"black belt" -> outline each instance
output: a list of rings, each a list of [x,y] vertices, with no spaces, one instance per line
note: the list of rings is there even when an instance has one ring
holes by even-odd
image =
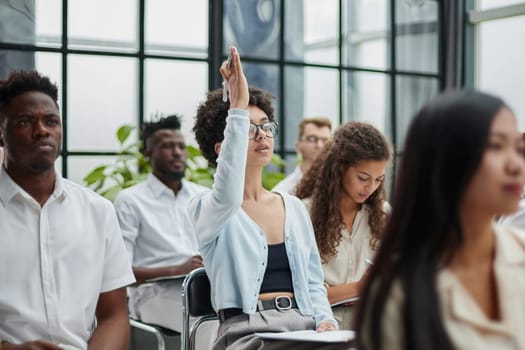
[[[267,300],[258,300],[257,305],[257,311],[262,311],[266,310],[275,309],[281,311],[290,310],[288,309],[297,308],[297,304],[294,297],[284,296],[277,296],[276,298]],[[244,313],[241,308],[228,308],[224,309],[218,311],[219,319],[222,322],[230,318]]]

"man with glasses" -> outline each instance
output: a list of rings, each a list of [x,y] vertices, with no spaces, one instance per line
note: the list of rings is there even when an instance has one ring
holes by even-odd
[[[301,161],[294,171],[274,187],[273,190],[293,194],[295,194],[295,189],[302,177],[309,169],[325,144],[331,139],[331,120],[325,117],[304,118],[299,125],[298,134],[298,139],[295,144],[296,149]]]

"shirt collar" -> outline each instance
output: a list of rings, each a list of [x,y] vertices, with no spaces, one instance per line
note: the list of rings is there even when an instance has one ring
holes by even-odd
[[[175,195],[172,189],[167,186],[162,182],[152,173],[151,172],[148,176],[147,182],[149,187],[154,195],[157,196],[161,195],[163,193],[167,193],[173,195]],[[181,188],[177,194],[176,196],[187,192],[187,182],[185,179],[181,179]]]
[[[21,187],[9,176],[5,170],[4,166],[0,165],[0,202],[5,206],[15,195],[19,194],[26,197],[32,197]],[[50,198],[58,198],[66,195],[63,184],[63,180],[61,176],[56,172],[55,181],[55,186]]]

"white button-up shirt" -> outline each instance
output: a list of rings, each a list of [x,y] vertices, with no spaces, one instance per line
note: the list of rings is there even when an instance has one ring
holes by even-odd
[[[284,192],[295,196],[296,188],[298,184],[302,178],[303,174],[300,168],[300,166],[297,166],[294,171],[276,185],[272,190],[273,191],[280,192]]]
[[[146,181],[121,191],[117,196],[114,202],[121,228],[124,236],[125,244],[133,266],[150,267],[158,267],[181,264],[194,255],[198,254],[198,247],[195,233],[187,210],[190,199],[196,194],[207,190],[207,188],[187,181],[183,179],[181,189],[176,194],[151,173]]]
[[[193,196],[208,189],[182,179],[181,190],[176,194],[151,173],[146,181],[121,191],[117,196],[114,202],[130,260],[133,266],[148,267],[159,267],[182,264],[193,256],[199,254],[196,235],[187,210],[189,201]],[[182,318],[178,313],[179,306],[174,306],[159,312],[155,305],[168,305],[170,301],[181,302],[180,291],[180,283],[170,282],[166,283],[146,284],[128,288],[129,304],[129,310],[132,317],[155,323],[180,332]],[[151,313],[154,320],[148,318]]]
[[[121,233],[114,210],[110,202],[93,192],[62,178],[57,174],[55,188],[51,196],[42,207],[9,177],[3,168],[0,168],[0,338],[15,343],[41,339],[60,345],[64,349],[85,349],[94,329],[96,307],[100,293],[114,290],[134,282],[134,277],[126,255]]]

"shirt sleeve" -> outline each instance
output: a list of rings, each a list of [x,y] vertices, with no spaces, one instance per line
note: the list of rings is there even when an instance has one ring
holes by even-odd
[[[104,269],[101,289],[101,293],[106,292],[126,286],[135,282],[135,280],[130,261],[127,256],[121,231],[118,222],[116,214],[114,209],[111,206],[108,211],[104,225],[100,227],[106,230],[106,241],[104,261]]]
[[[124,193],[121,193],[115,198],[114,205],[118,219],[118,221],[123,237],[129,260],[133,265],[134,257],[134,252],[136,240],[139,235],[140,223],[140,218],[134,209],[129,197],[124,195]]]
[[[190,203],[189,208],[190,217],[194,226],[199,244],[201,247],[214,241],[230,217],[236,213],[241,206],[243,198],[245,172],[248,142],[249,116],[248,110],[231,109],[226,120],[226,127],[224,131],[224,139],[222,143],[217,161],[217,167],[214,177],[214,182],[211,190],[205,192],[195,196]]]

